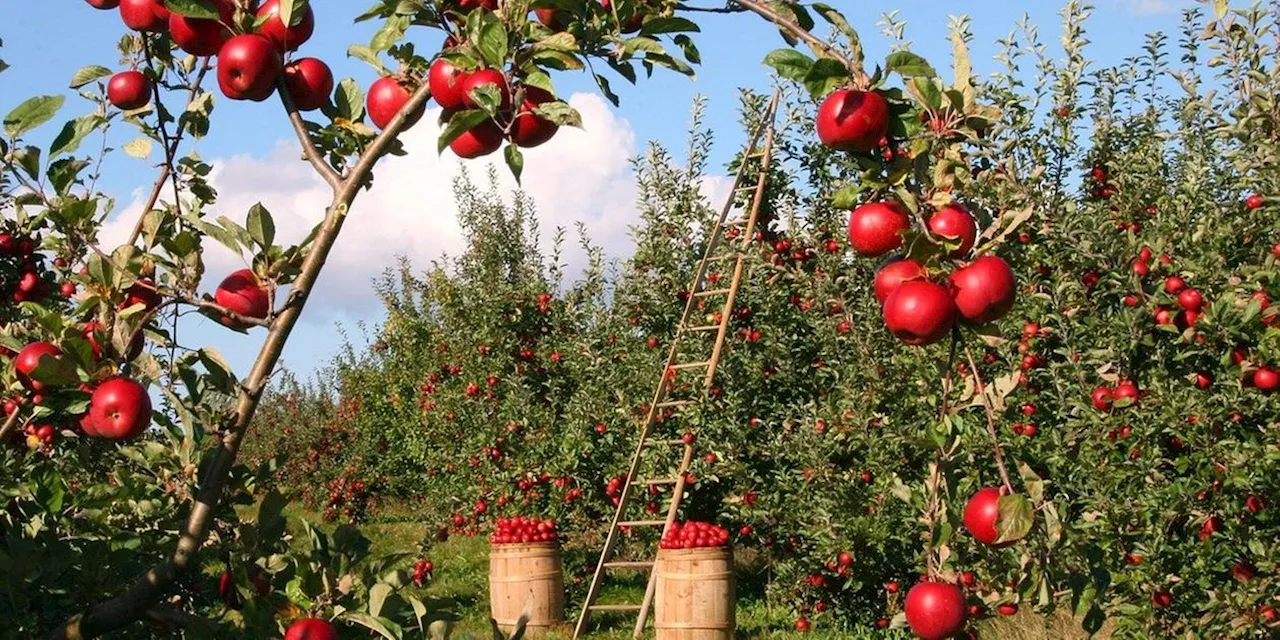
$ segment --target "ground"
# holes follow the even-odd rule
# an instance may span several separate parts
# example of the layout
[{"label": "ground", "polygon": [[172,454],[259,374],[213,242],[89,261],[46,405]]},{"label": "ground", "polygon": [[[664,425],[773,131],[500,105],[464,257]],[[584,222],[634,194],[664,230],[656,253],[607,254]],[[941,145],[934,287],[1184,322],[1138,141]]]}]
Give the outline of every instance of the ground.
[{"label": "ground", "polygon": [[[433,618],[445,621],[452,640],[490,640],[492,636],[488,619],[487,584],[488,566],[486,537],[451,536],[447,542],[434,545],[430,555],[436,569],[433,580],[421,591]],[[794,613],[788,609],[769,606],[760,589],[739,588],[738,638],[779,638],[839,640],[897,640],[911,638],[906,632],[887,630],[836,631],[819,624],[812,633],[793,632]],[[1065,615],[1049,619],[1024,611],[1015,616],[983,621],[976,627],[979,638],[998,638],[1002,640],[1062,640],[1088,637]],[[394,552],[413,548],[426,534],[426,524],[409,520],[402,520],[384,512],[377,522],[362,526],[362,530],[371,540],[375,552]],[[631,636],[631,623],[626,617],[599,618],[599,627],[589,636],[591,640],[628,640]],[[639,602],[644,584],[637,583],[608,589],[602,594],[601,602]],[[568,640],[573,634],[568,623],[564,630],[544,637],[548,640]],[[315,522],[317,515],[295,511],[292,515],[302,515]],[[566,617],[575,618],[577,611],[566,611]]]}]

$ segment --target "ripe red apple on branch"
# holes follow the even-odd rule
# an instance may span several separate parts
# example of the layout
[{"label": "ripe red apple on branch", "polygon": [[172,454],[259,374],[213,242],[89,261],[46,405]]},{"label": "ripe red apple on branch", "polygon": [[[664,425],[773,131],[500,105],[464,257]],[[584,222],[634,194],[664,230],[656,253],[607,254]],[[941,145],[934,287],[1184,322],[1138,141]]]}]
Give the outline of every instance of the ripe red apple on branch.
[{"label": "ripe red apple on branch", "polygon": [[940,582],[920,582],[911,588],[907,596],[904,609],[908,626],[916,635],[925,640],[943,640],[954,636],[963,630],[967,617],[967,607],[963,591],[956,585]]},{"label": "ripe red apple on branch", "polygon": [[115,74],[108,83],[107,94],[109,102],[117,108],[126,111],[138,109],[150,103],[152,96],[152,82],[142,73],[136,70],[130,70]]},{"label": "ripe red apple on branch", "polygon": [[864,153],[873,150],[888,133],[890,117],[889,104],[878,92],[852,89],[842,89],[832,93],[825,98],[819,107],[816,118],[816,127],[819,138],[824,145],[837,150]]},{"label": "ripe red apple on branch", "polygon": [[[385,129],[391,121],[409,100],[412,95],[409,90],[398,77],[388,76],[375,81],[369,90],[367,97],[367,111],[373,124],[380,129]],[[425,103],[407,116],[405,128],[411,127],[419,121],[425,112]]]},{"label": "ripe red apple on branch", "polygon": [[[251,269],[241,269],[230,274],[221,282],[214,294],[214,301],[220,306],[240,316],[262,320],[270,314],[270,295],[267,285],[261,281]],[[219,320],[227,326],[243,330],[252,326],[234,319],[229,316],[224,316]]]},{"label": "ripe red apple on branch", "polygon": [[217,73],[219,87],[227,98],[234,100],[264,101],[274,93],[276,86],[276,78],[282,69],[281,57],[270,40],[260,35],[244,34],[229,38],[219,51]]},{"label": "ripe red apple on branch", "polygon": [[897,201],[884,201],[865,204],[853,210],[850,216],[848,227],[848,236],[850,244],[860,255],[871,257],[877,257],[899,248],[903,243],[902,233],[910,228],[911,224],[908,210]]}]

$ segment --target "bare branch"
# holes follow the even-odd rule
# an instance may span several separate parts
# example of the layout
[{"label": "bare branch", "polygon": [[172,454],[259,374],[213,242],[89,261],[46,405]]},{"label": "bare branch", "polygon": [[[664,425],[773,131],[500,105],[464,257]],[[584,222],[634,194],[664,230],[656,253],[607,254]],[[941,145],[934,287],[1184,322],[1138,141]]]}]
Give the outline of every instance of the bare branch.
[{"label": "bare branch", "polygon": [[302,147],[305,158],[329,185],[335,191],[340,189],[342,178],[332,166],[322,157],[315,145],[288,90],[283,73],[277,80],[277,92],[285,109],[290,122]]},{"label": "bare branch", "polygon": [[1013,488],[1007,471],[994,420],[994,414],[989,402],[986,392],[986,388],[977,367],[970,348],[966,344],[965,353],[971,372],[975,379],[978,394],[981,399],[986,414],[988,431],[991,436],[995,459],[1003,485],[1009,493],[1013,493]]},{"label": "bare branch", "polygon": [[[174,158],[183,137],[181,126],[172,139],[168,137],[166,128],[161,120],[158,125],[165,141],[165,162],[157,179],[154,184],[147,200],[142,208],[138,219],[126,243],[132,245],[136,243],[142,232],[144,222],[148,213],[155,207],[164,186],[173,173]],[[199,90],[206,75],[211,68],[211,59],[206,57],[203,61],[200,69],[188,92],[187,104],[189,105]],[[153,86],[153,99],[158,106],[161,99],[158,83]],[[175,196],[177,187],[175,182]]]},{"label": "bare branch", "polygon": [[734,3],[739,5],[773,23],[790,34],[803,41],[813,50],[823,56],[831,58],[839,62],[848,68],[861,88],[866,88],[870,83],[870,78],[866,73],[861,63],[848,57],[842,52],[830,44],[776,11],[765,2],[761,0],[734,0]]}]

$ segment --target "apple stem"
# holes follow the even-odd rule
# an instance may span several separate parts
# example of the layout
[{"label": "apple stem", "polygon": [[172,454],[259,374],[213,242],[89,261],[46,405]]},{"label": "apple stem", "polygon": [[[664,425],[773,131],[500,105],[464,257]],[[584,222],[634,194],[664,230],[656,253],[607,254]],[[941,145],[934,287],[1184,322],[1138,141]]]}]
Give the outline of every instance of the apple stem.
[{"label": "apple stem", "polygon": [[981,400],[986,414],[988,431],[991,437],[995,460],[1004,487],[1009,494],[1013,493],[1013,488],[1006,467],[995,424],[994,413],[986,393],[986,388],[968,345],[965,345],[965,352],[968,363],[976,384],[977,392]]}]

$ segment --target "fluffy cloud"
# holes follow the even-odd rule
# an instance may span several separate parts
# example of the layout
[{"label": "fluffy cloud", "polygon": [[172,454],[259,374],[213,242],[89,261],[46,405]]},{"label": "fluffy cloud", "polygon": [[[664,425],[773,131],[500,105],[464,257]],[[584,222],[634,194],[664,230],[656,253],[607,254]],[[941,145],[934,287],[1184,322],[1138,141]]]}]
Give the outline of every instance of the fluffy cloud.
[{"label": "fluffy cloud", "polygon": [[[464,163],[447,151],[442,156],[435,152],[439,110],[430,110],[420,123],[404,135],[405,156],[385,158],[376,171],[373,189],[359,195],[322,276],[323,288],[313,302],[332,311],[356,311],[370,308],[369,281],[403,254],[422,267],[445,252],[455,253],[462,247],[452,186]],[[584,223],[593,242],[615,257],[629,253],[628,225],[634,220],[636,192],[629,160],[637,153],[637,139],[629,123],[615,115],[599,96],[575,93],[569,100],[583,115],[584,129],[563,129],[553,140],[538,148],[526,150],[523,187],[536,203],[544,240],[549,240],[551,229]],[[295,141],[283,141],[265,158],[244,155],[212,160],[211,182],[221,196],[210,213],[243,222],[247,210],[259,201],[271,212],[276,223],[278,242],[298,242],[322,217],[329,200],[328,188],[301,159]],[[210,277],[244,266],[239,258],[218,247],[207,252],[206,262]],[[503,162],[497,154],[483,161],[468,161],[465,167],[479,186],[486,187],[488,164]],[[103,238],[118,241],[125,237],[134,216],[123,215],[109,223]],[[501,191],[509,192],[517,186],[503,165],[498,172]],[[705,184],[708,195],[728,190],[721,180],[708,179]],[[571,274],[582,259],[571,246],[565,248]],[[142,204],[137,200],[124,211],[136,211]]]}]

